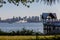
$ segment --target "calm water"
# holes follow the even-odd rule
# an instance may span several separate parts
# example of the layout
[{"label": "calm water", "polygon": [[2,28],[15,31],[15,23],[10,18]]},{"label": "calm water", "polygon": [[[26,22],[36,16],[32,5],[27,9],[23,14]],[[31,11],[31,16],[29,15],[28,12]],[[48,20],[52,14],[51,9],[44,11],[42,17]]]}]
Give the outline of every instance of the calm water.
[{"label": "calm water", "polygon": [[9,32],[13,30],[13,31],[22,30],[22,28],[28,29],[30,30],[34,29],[32,30],[37,31],[43,32],[43,24],[41,23],[11,23],[13,24],[5,23],[0,23],[0,28],[1,30]]}]

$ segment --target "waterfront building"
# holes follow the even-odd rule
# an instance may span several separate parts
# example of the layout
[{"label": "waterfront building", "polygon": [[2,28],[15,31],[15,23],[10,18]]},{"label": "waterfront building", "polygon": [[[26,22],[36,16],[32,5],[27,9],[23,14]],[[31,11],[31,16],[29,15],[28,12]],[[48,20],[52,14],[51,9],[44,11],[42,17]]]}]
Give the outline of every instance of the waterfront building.
[{"label": "waterfront building", "polygon": [[43,24],[44,26],[44,34],[59,34],[60,32],[60,21],[56,21],[52,22],[54,21],[50,21],[48,22],[47,22]]},{"label": "waterfront building", "polygon": [[42,16],[43,23],[44,27],[43,25],[44,34],[56,34],[60,33],[60,21],[58,21],[56,14],[57,13],[43,13]]},{"label": "waterfront building", "polygon": [[58,20],[57,19],[56,13],[43,13],[41,19],[44,21],[50,20],[50,21],[54,20]]}]

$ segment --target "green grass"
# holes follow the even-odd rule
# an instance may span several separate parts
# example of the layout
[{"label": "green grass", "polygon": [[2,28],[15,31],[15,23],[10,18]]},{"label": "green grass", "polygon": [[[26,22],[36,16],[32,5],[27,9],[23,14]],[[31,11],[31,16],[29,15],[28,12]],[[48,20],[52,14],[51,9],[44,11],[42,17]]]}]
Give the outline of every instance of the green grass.
[{"label": "green grass", "polygon": [[60,35],[55,36],[53,35],[49,36],[36,36],[38,37],[34,36],[0,36],[0,40],[46,40],[44,39],[48,40],[46,39],[50,40],[54,40],[60,38]]}]

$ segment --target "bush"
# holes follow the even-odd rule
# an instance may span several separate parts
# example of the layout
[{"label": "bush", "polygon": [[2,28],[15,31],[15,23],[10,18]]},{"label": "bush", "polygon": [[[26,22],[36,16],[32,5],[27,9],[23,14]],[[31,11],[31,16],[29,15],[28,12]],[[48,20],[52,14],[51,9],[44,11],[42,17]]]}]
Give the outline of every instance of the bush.
[{"label": "bush", "polygon": [[24,28],[20,31],[18,29],[18,31],[6,32],[5,32],[1,30],[0,31],[0,35],[37,35],[35,34],[39,35],[42,33],[38,32],[34,32],[33,30],[28,30]]}]

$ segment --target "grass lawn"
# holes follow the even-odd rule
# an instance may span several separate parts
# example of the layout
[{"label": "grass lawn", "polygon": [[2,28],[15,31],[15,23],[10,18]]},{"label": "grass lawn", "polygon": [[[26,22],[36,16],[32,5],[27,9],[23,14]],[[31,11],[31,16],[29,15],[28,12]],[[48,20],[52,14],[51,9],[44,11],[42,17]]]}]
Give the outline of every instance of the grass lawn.
[{"label": "grass lawn", "polygon": [[28,40],[32,38],[33,38],[33,39],[37,37],[33,36],[0,36],[0,40]]},{"label": "grass lawn", "polygon": [[[36,36],[0,36],[0,40],[29,40],[36,39]],[[56,36],[53,35],[49,36],[38,36],[39,39],[46,39],[44,38],[49,39],[50,39]],[[59,36],[60,38],[60,35],[58,35],[55,37],[57,38],[57,36]]]}]

